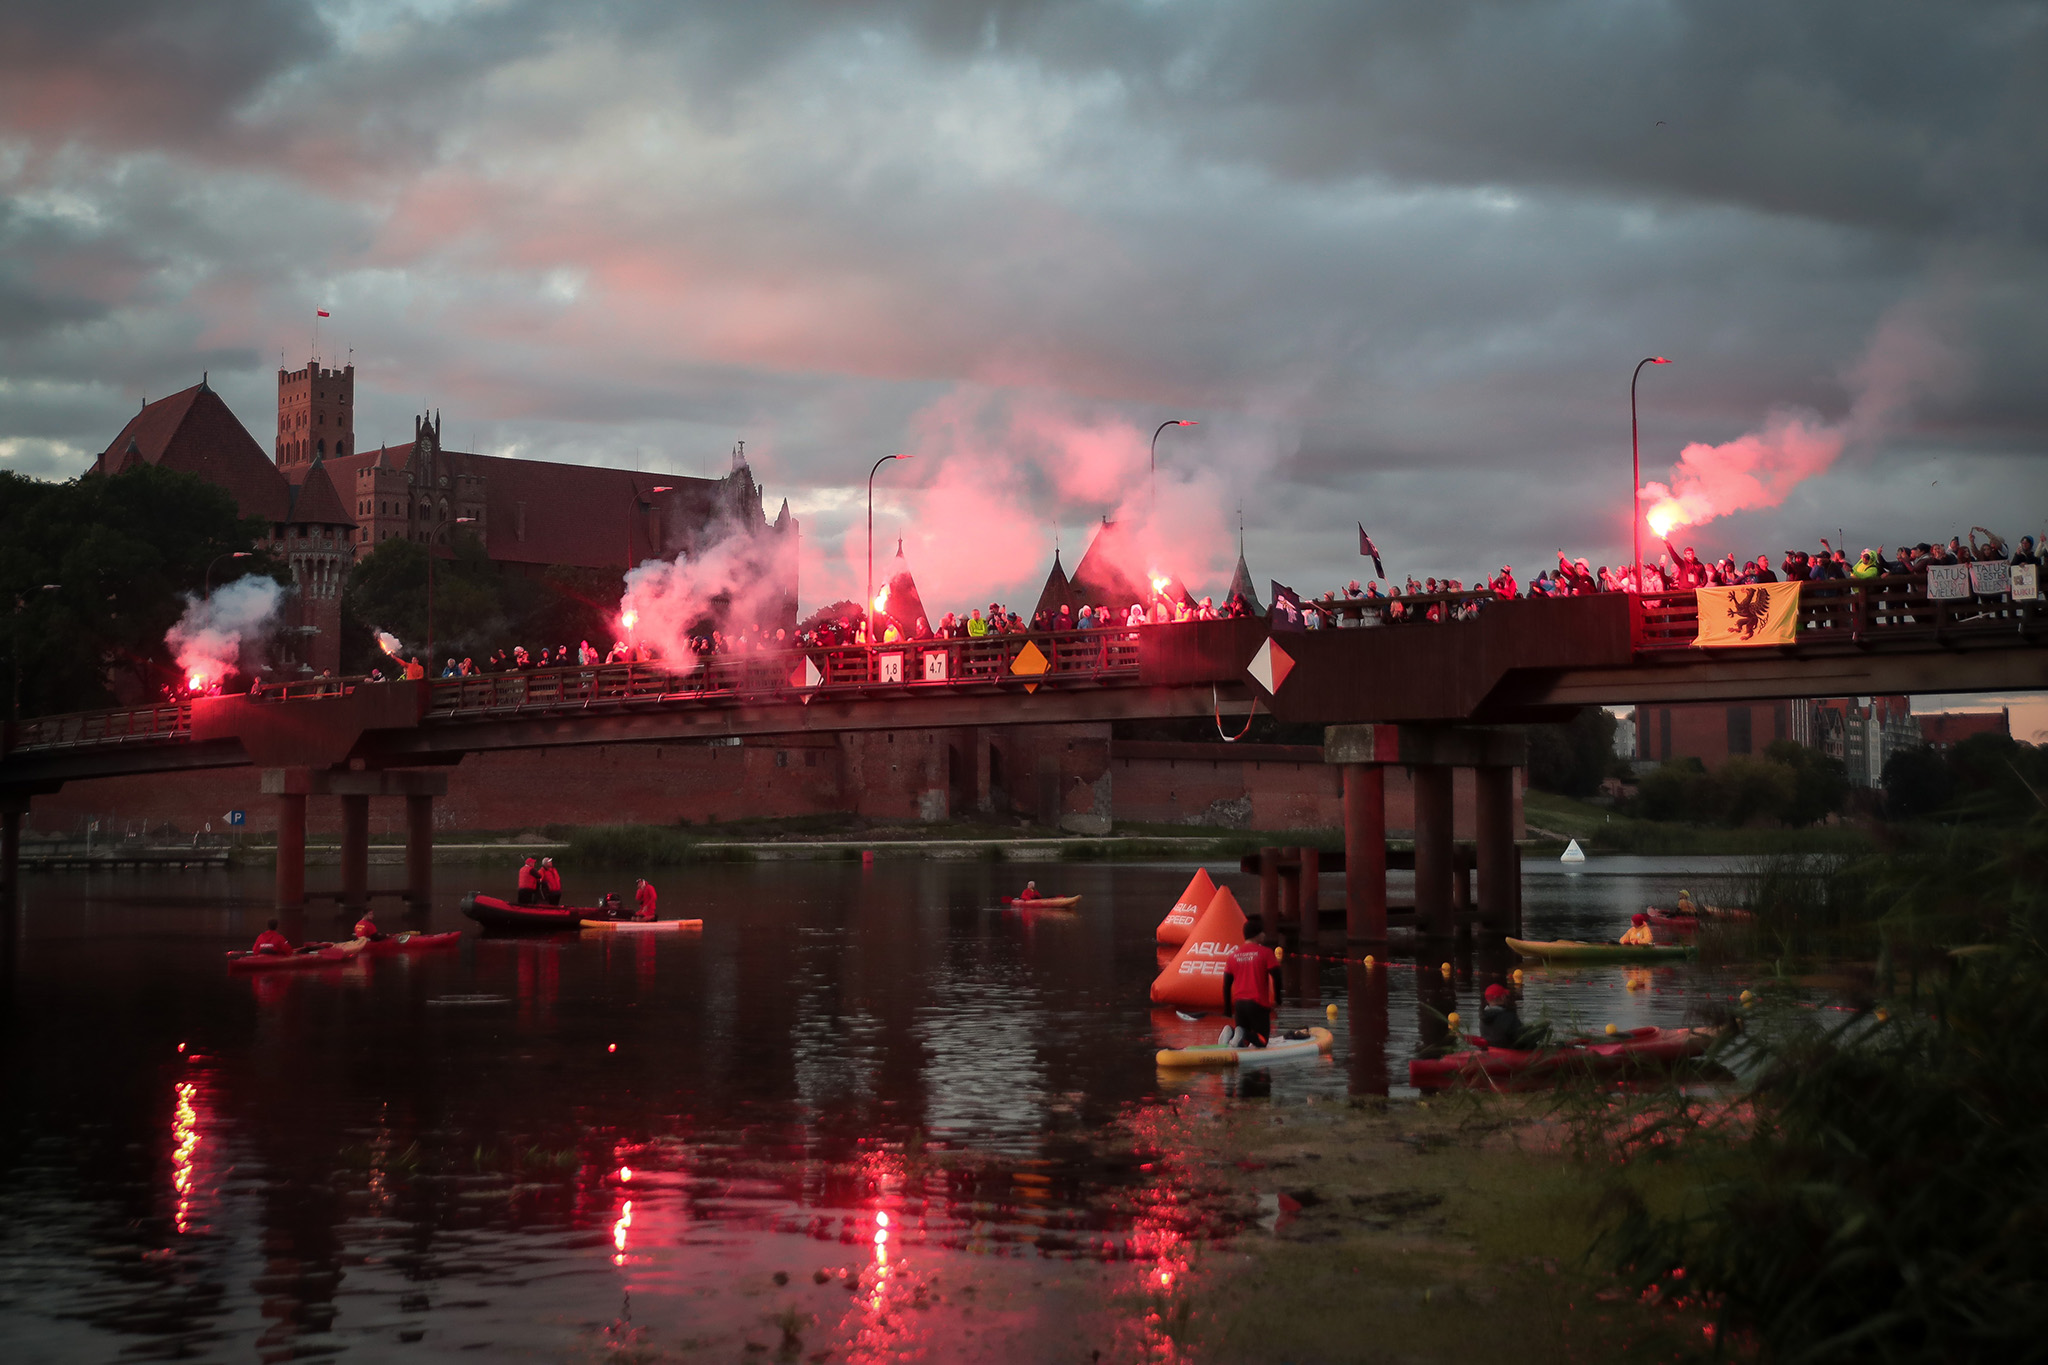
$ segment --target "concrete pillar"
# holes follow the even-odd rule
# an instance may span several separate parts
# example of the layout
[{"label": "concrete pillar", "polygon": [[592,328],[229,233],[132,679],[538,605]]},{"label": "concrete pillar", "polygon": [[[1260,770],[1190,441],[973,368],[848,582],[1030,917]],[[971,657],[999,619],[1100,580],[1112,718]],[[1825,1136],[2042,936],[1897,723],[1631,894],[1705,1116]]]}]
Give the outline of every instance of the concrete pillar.
[{"label": "concrete pillar", "polygon": [[1278,926],[1281,909],[1280,864],[1281,850],[1276,847],[1262,847],[1259,852],[1260,886],[1258,912],[1268,932]]},{"label": "concrete pillar", "polygon": [[1300,869],[1301,848],[1297,846],[1285,846],[1278,851],[1282,866],[1279,879],[1279,913],[1277,921],[1267,920],[1266,927],[1268,933],[1299,933],[1302,920],[1302,905]]},{"label": "concrete pillar", "polygon": [[992,788],[992,733],[988,727],[976,727],[971,730],[973,758],[975,769],[975,811],[982,813],[992,813],[994,806]]},{"label": "concrete pillar", "polygon": [[1384,944],[1387,924],[1384,766],[1373,764],[1346,764],[1343,769],[1343,808],[1346,868],[1346,934],[1351,943]]},{"label": "concrete pillar", "polygon": [[340,796],[343,819],[341,854],[342,883],[341,906],[349,910],[359,910],[365,907],[368,901],[369,796],[349,794]]},{"label": "concrete pillar", "polygon": [[1453,936],[1452,903],[1452,846],[1453,824],[1452,769],[1446,765],[1424,764],[1412,769],[1415,812],[1415,897],[1417,930],[1428,938],[1447,939]]},{"label": "concrete pillar", "polygon": [[407,820],[406,866],[406,898],[414,908],[423,910],[430,906],[432,895],[433,825],[433,795],[410,794],[405,797]]},{"label": "concrete pillar", "polygon": [[1388,971],[1384,961],[1369,967],[1359,958],[1347,962],[1347,1007],[1349,1014],[1349,1094],[1386,1096],[1389,1091],[1389,1070],[1386,1050],[1389,1032]]},{"label": "concrete pillar", "polygon": [[1311,944],[1315,943],[1320,931],[1320,865],[1321,851],[1313,847],[1303,847],[1300,851],[1297,912],[1300,935]]},{"label": "concrete pillar", "polygon": [[20,880],[20,835],[23,816],[21,811],[11,808],[0,809],[0,908],[11,909],[17,904]]},{"label": "concrete pillar", "polygon": [[285,792],[278,795],[277,848],[275,875],[275,903],[278,910],[301,909],[305,900],[305,864],[306,796],[302,793]]},{"label": "concrete pillar", "polygon": [[1513,767],[1485,766],[1475,769],[1477,857],[1481,923],[1486,932],[1499,935],[1515,933],[1518,882],[1513,834]]}]

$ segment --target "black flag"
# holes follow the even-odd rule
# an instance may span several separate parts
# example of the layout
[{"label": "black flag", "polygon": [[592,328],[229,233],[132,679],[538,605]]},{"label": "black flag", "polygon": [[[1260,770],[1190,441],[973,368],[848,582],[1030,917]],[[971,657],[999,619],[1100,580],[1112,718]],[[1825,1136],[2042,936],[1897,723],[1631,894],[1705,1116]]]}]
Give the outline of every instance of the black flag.
[{"label": "black flag", "polygon": [[1275,581],[1271,582],[1271,605],[1268,612],[1269,628],[1274,631],[1304,631],[1306,627],[1300,600],[1294,590]]},{"label": "black flag", "polygon": [[1363,556],[1369,556],[1373,560],[1376,578],[1384,580],[1386,577],[1380,553],[1360,522],[1359,527],[1359,553]]}]

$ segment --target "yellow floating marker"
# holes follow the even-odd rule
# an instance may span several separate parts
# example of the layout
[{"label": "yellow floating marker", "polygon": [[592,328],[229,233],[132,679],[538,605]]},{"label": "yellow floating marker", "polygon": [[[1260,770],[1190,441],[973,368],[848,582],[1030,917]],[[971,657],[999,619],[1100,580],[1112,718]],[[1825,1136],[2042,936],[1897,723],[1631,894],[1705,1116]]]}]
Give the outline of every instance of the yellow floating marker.
[{"label": "yellow floating marker", "polygon": [[1367,954],[1363,960],[1363,965],[1369,969],[1376,965],[1376,960],[1373,954]]},{"label": "yellow floating marker", "polygon": [[1521,968],[1517,968],[1512,971],[1511,979],[1515,985],[1519,985],[1523,983],[1523,972]]},{"label": "yellow floating marker", "polygon": [[1454,1011],[1447,1015],[1447,1024],[1454,1031],[1460,1026],[1461,1018],[1458,1012]]},{"label": "yellow floating marker", "polygon": [[1618,1027],[1612,1023],[1608,1023],[1605,1027],[1606,1034],[1611,1036],[1618,1035],[1619,1031]]},{"label": "yellow floating marker", "polygon": [[1338,1015],[1338,1006],[1333,1003],[1326,1006],[1326,1017],[1331,1020],[1335,1020]]},{"label": "yellow floating marker", "polygon": [[1440,968],[1442,976],[1449,977],[1452,973],[1452,965],[1448,962],[1444,962]]}]

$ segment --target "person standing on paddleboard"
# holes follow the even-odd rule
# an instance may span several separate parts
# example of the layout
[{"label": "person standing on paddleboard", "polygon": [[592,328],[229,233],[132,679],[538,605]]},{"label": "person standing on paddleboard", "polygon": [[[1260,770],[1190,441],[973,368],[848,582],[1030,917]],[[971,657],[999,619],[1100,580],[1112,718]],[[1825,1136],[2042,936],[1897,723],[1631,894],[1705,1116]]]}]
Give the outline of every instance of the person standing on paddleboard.
[{"label": "person standing on paddleboard", "polygon": [[637,907],[635,918],[643,922],[653,922],[657,917],[658,895],[656,889],[643,877],[636,882],[635,898]]},{"label": "person standing on paddleboard", "polygon": [[1262,917],[1254,913],[1244,919],[1244,941],[1228,958],[1223,983],[1223,1009],[1233,1020],[1233,1028],[1226,1028],[1224,1042],[1229,1046],[1265,1048],[1270,1035],[1273,1010],[1277,1002],[1280,968],[1278,958],[1269,947],[1258,941],[1263,931]]}]

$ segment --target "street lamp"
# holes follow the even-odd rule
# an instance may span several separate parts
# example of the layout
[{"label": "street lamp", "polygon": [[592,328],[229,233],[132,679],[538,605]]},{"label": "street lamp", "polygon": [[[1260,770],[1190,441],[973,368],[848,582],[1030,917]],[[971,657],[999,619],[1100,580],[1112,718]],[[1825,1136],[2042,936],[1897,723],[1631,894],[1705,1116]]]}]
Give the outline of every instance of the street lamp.
[{"label": "street lamp", "polygon": [[1640,507],[1640,467],[1636,388],[1641,369],[1650,364],[1663,365],[1672,363],[1663,357],[1648,357],[1638,362],[1631,380],[1632,497],[1632,511],[1631,532],[1635,588],[1637,596],[1641,596],[1643,584],[1643,562],[1640,544],[1640,533],[1642,518]]},{"label": "street lamp", "polygon": [[889,454],[877,460],[871,470],[868,482],[867,505],[867,579],[863,601],[863,616],[866,626],[864,633],[868,642],[872,644],[875,631],[875,621],[873,601],[873,494],[874,478],[881,465],[891,460],[913,458],[906,454]]},{"label": "street lamp", "polygon": [[427,545],[426,639],[425,651],[428,657],[424,665],[424,677],[430,679],[435,676],[432,672],[432,659],[434,655],[433,598],[435,547],[442,531],[450,525],[471,524],[477,519],[468,515],[444,518],[433,527],[429,535]]},{"label": "street lamp", "polygon": [[[19,696],[21,677],[20,659],[21,639],[21,628],[19,619],[10,622],[10,652],[12,668],[12,686],[11,719],[19,721]],[[27,593],[16,593],[12,616],[17,619],[27,606]],[[60,584],[43,584],[33,591],[50,592],[59,590]]]},{"label": "street lamp", "polygon": [[210,597],[211,587],[211,576],[214,567],[224,559],[237,559],[251,557],[252,552],[229,552],[215,557],[208,565],[204,577],[205,588],[203,595]]},{"label": "street lamp", "polygon": [[1157,442],[1161,433],[1169,427],[1177,427],[1198,425],[1198,421],[1182,419],[1170,419],[1163,422],[1156,428],[1151,440],[1151,452],[1148,488],[1148,500],[1156,506],[1156,458]]},{"label": "street lamp", "polygon": [[644,501],[649,496],[673,491],[673,486],[657,485],[642,493],[637,491],[633,494],[627,511],[625,529],[626,560],[625,569],[629,574],[634,567],[632,546],[633,520],[633,513],[640,508],[649,505]]}]

